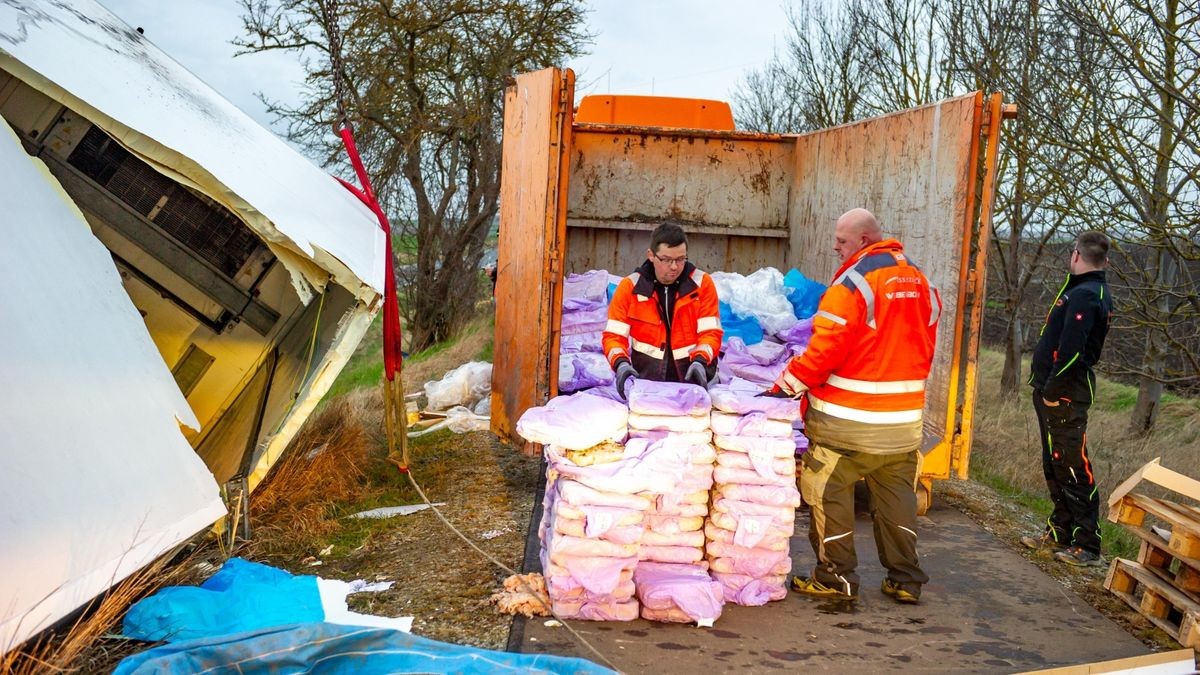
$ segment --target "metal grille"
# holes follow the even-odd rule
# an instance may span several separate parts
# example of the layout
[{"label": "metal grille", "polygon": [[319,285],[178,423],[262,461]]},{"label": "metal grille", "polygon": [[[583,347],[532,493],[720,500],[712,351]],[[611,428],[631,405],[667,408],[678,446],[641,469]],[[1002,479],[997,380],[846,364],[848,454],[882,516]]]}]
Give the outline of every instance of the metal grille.
[{"label": "metal grille", "polygon": [[[68,158],[68,163],[105,188],[120,200],[168,233],[200,258],[208,262],[230,278],[234,277],[245,263],[261,246],[260,240],[231,212],[212,200],[172,181],[130,153],[98,127],[92,126]],[[156,209],[165,196],[165,203]]]}]

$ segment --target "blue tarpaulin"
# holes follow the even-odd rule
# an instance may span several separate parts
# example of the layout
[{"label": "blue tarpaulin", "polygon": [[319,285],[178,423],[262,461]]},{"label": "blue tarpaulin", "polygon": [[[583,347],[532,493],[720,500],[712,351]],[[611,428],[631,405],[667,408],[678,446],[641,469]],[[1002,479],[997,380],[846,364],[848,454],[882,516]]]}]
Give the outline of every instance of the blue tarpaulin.
[{"label": "blue tarpaulin", "polygon": [[133,605],[127,613],[121,630],[125,636],[147,641],[174,641],[225,635],[274,626],[324,621],[325,617],[315,575],[293,575],[283,570],[237,558],[230,558],[219,571],[198,587],[182,586],[164,588]]},{"label": "blue tarpaulin", "polygon": [[826,287],[818,282],[808,278],[793,267],[783,278],[783,283],[789,301],[792,305],[795,316],[799,319],[806,319],[812,317],[817,311],[820,299],[824,292]]},{"label": "blue tarpaulin", "polygon": [[307,623],[166,644],[124,659],[114,671],[114,675],[190,675],[199,673],[253,675],[281,675],[305,673],[315,675],[372,675],[388,673],[461,673],[465,674],[516,673],[599,674],[613,672],[583,659],[542,655],[509,653],[443,643],[395,630],[357,627],[322,623]]},{"label": "blue tarpaulin", "polygon": [[719,301],[719,314],[724,333],[722,342],[727,342],[731,337],[740,337],[746,346],[756,344],[763,340],[763,330],[758,320],[753,316],[740,317],[734,313],[730,305],[723,301]]}]

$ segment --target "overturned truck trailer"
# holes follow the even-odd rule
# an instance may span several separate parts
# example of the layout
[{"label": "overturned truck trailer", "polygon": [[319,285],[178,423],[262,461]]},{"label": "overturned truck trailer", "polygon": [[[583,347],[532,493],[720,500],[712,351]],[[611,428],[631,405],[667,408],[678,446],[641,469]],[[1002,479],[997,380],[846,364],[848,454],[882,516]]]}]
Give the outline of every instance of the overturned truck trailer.
[{"label": "overturned truck trailer", "polygon": [[347,360],[382,303],[385,240],[373,215],[353,195],[98,4],[83,0],[69,3],[11,2],[0,6],[0,162],[0,274],[5,288],[0,302],[0,542],[0,653],[11,649],[226,514],[221,485],[249,493],[260,483]]},{"label": "overturned truck trailer", "polygon": [[563,275],[601,268],[624,276],[645,258],[649,232],[659,221],[679,222],[689,232],[689,258],[703,270],[748,273],[769,265],[785,271],[794,266],[808,277],[828,283],[839,264],[832,250],[832,230],[837,217],[854,206],[870,209],[941,290],[944,304],[934,365],[927,386],[924,454],[918,495],[924,511],[931,501],[932,479],[967,475],[975,404],[977,356],[1001,120],[1016,111],[997,94],[974,93],[872,119],[800,135],[732,131],[731,118],[714,113],[720,102],[609,97],[572,107],[574,76],[570,70],[549,69],[519,76],[506,93],[492,408],[493,432],[518,442],[513,429],[522,412],[556,394]]}]

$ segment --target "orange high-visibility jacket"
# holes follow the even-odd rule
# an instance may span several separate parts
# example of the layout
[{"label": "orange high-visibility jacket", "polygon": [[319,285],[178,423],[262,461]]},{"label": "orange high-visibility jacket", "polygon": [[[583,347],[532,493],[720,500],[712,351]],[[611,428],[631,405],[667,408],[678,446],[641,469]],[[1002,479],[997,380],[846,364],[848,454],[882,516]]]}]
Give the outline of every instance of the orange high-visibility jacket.
[{"label": "orange high-visibility jacket", "polygon": [[939,292],[912,261],[905,256],[902,245],[892,238],[865,247],[842,265],[820,302],[813,326],[813,336],[805,352],[790,361],[781,379],[795,391],[802,382],[808,389],[809,406],[831,416],[871,424],[897,424],[920,421],[924,404],[925,382],[931,367],[942,304]]},{"label": "orange high-visibility jacket", "polygon": [[[609,307],[609,318],[603,336],[603,349],[611,366],[619,359],[627,357],[640,376],[650,379],[681,381],[690,361],[694,356],[710,366],[716,363],[723,334],[720,322],[717,291],[712,279],[689,262],[680,276],[675,305],[671,308],[670,341],[668,346],[668,327],[659,309],[660,301],[655,290],[653,266],[648,262],[619,283]],[[677,372],[672,379],[666,376],[666,349],[672,350]]]}]

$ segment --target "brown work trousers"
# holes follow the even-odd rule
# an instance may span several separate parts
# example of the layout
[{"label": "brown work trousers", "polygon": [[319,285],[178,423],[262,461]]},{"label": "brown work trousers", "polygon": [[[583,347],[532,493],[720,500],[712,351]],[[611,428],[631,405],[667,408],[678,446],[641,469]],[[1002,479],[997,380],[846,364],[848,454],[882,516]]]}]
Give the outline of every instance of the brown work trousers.
[{"label": "brown work trousers", "polygon": [[[916,549],[916,502],[915,487],[919,466],[919,453],[916,447],[908,451],[881,454],[841,449],[831,439],[833,427],[844,423],[825,417],[802,460],[801,492],[810,509],[809,539],[818,561],[812,576],[824,585],[857,596],[859,580],[853,536],[855,524],[854,503],[854,486],[860,478],[865,479],[869,494],[874,534],[880,561],[888,571],[888,577],[900,587],[917,595],[928,577],[920,567]],[[855,428],[851,434],[861,439],[867,425],[844,421]]]}]

